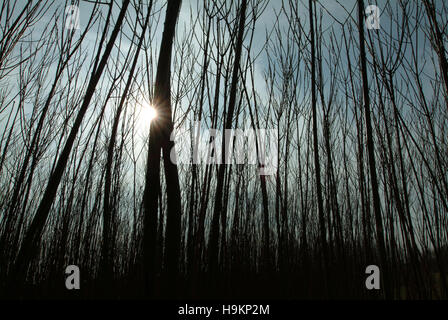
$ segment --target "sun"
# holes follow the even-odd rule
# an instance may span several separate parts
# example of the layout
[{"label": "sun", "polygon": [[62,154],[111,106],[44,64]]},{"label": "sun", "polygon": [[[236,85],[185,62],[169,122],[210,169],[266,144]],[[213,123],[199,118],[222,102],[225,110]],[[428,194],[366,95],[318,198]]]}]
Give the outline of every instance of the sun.
[{"label": "sun", "polygon": [[157,112],[155,108],[149,104],[144,104],[142,107],[142,114],[144,121],[148,121],[150,122],[157,118]]},{"label": "sun", "polygon": [[149,103],[145,101],[143,101],[136,104],[135,113],[135,124],[138,131],[145,134],[149,132],[149,129],[151,124],[158,116],[157,110],[154,107],[154,106]]}]

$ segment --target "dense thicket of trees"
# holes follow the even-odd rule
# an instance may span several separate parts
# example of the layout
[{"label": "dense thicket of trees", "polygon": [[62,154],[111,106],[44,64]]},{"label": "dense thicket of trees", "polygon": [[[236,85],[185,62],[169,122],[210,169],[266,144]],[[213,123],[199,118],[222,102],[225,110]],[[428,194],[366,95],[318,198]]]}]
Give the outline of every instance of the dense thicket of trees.
[{"label": "dense thicket of trees", "polygon": [[[3,297],[189,297],[388,298],[448,298],[448,65],[446,52],[448,8],[445,2],[406,0],[378,2],[381,12],[380,29],[366,29],[365,1],[328,1],[210,0],[142,0],[73,2],[3,0],[0,10],[0,292]],[[226,155],[218,150],[234,149],[237,144],[225,139],[225,129],[273,129],[276,133],[278,165],[272,175],[259,174],[265,169],[262,157],[269,146],[255,139],[256,163],[246,164],[225,165]],[[68,291],[64,284],[66,266],[74,264],[81,269],[81,290]],[[366,266],[380,266],[382,290],[365,289]],[[66,8],[70,4],[80,5],[80,29],[68,29]],[[174,163],[173,154],[186,154],[193,164]],[[151,122],[147,113],[151,104],[158,114]],[[172,130],[183,135],[184,140],[172,139]],[[213,163],[196,162],[208,156]]]}]

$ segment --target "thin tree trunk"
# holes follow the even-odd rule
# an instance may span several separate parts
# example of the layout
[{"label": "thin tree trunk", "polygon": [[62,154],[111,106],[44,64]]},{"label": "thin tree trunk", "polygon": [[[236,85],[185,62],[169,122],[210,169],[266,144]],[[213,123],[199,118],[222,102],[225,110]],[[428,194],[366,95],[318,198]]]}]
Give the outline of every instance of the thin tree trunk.
[{"label": "thin tree trunk", "polygon": [[314,25],[313,0],[309,0],[309,11],[311,46],[311,83],[312,99],[311,103],[313,128],[312,127],[313,137],[314,161],[317,197],[318,213],[320,237],[320,244],[323,261],[323,272],[325,279],[325,291],[328,292],[329,286],[328,280],[329,264],[328,250],[327,246],[326,233],[323,204],[321,179],[320,172],[319,146],[318,143],[317,120],[317,112],[316,107],[317,103],[316,86],[316,65]]},{"label": "thin tree trunk", "polygon": [[[225,164],[220,164],[218,167],[218,176],[212,222],[211,226],[208,253],[209,270],[212,276],[218,271],[219,242],[219,225],[222,208],[222,194],[224,183]],[[236,97],[241,54],[242,54],[242,48],[246,16],[247,0],[242,0],[241,8],[240,9],[238,34],[235,46],[235,56],[233,68],[231,88],[230,90],[229,105],[225,122],[224,129],[230,129],[232,123],[234,110],[236,102]],[[222,153],[222,159],[225,160],[225,154],[224,150],[228,150],[225,146]]]},{"label": "thin tree trunk", "polygon": [[360,53],[361,73],[363,86],[364,108],[366,125],[367,143],[367,148],[369,163],[369,169],[373,200],[373,207],[375,216],[376,226],[377,245],[379,249],[381,265],[380,268],[383,281],[383,288],[385,288],[386,300],[391,296],[389,289],[388,274],[389,269],[388,266],[387,257],[381,211],[381,204],[379,194],[379,189],[376,168],[373,137],[371,119],[370,106],[369,91],[367,73],[366,52],[365,48],[364,25],[364,0],[358,0],[358,23],[359,37]]},{"label": "thin tree trunk", "polygon": [[114,211],[111,204],[111,200],[112,174],[113,156],[120,117],[122,112],[125,101],[134,78],[134,73],[139,57],[140,50],[142,46],[149,20],[152,4],[152,0],[148,6],[148,11],[135,53],[131,68],[129,72],[129,76],[120,100],[114,119],[112,127],[112,131],[107,151],[107,157],[105,169],[104,195],[103,220],[103,231],[102,248],[100,269],[103,275],[105,281],[110,281],[113,277],[113,258],[112,245],[113,237],[111,237],[115,218],[111,215]]}]

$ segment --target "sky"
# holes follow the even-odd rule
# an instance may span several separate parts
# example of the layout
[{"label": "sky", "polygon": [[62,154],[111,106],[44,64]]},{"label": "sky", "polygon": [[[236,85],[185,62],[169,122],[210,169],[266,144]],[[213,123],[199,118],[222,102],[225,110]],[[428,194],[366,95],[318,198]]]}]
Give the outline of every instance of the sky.
[{"label": "sky", "polygon": [[[257,56],[254,65],[254,83],[263,105],[267,103],[268,90],[265,81],[268,59],[264,48],[267,36],[274,37],[273,28],[276,22],[276,17],[281,13],[282,9],[289,11],[289,0],[264,0],[265,7],[257,22],[253,35],[253,44],[251,48],[251,57]],[[323,14],[322,25],[324,32],[324,41],[328,41],[329,34],[333,29],[336,37],[341,37],[341,32],[339,23],[348,20],[351,11],[356,19],[356,0],[321,0],[316,2],[316,11]],[[60,25],[64,26],[66,3],[62,1],[55,1],[48,11],[44,13],[42,19],[33,26],[32,37],[38,40],[56,18]],[[177,26],[176,41],[181,41],[184,34],[191,28],[191,19],[199,16],[198,5],[202,6],[203,2],[195,0],[183,0]],[[154,20],[158,22],[152,32],[154,38],[152,54],[154,61],[157,61],[158,51],[158,44],[160,43],[166,6],[166,1],[156,0],[152,11]],[[85,30],[94,4],[86,1],[79,1],[79,30],[75,32],[75,37]],[[102,29],[102,25],[97,24],[87,33],[86,42],[83,46],[83,50],[89,57],[95,54],[95,43],[100,35],[97,31]],[[297,1],[296,4],[304,30],[309,30],[308,13],[308,1]],[[393,35],[396,31],[387,14],[383,13],[380,19],[381,29],[377,32],[389,32]],[[12,90],[17,90],[20,80],[17,72],[12,72],[3,84]],[[288,21],[280,14],[279,23],[281,41],[288,41]],[[434,54],[428,43],[423,43],[419,53],[423,60]],[[131,8],[128,15],[124,33],[130,34],[129,24],[133,24],[136,18],[135,10]],[[377,5],[382,12],[386,10],[387,0],[381,1],[365,1],[366,6],[373,4]],[[121,45],[123,53],[131,47],[129,39],[123,36]],[[426,62],[423,71],[430,76],[436,73],[432,65]],[[431,95],[432,87],[430,82],[424,82],[424,91]],[[4,128],[7,114],[3,113],[0,117],[0,128]],[[191,42],[194,52],[199,52],[199,46],[196,40]],[[56,62],[54,61],[49,72],[49,79],[55,71]],[[107,10],[107,5],[100,5],[104,20]],[[25,108],[26,112],[31,112],[33,107],[32,103],[27,103]],[[389,8],[398,11],[398,1],[393,4],[389,4]],[[25,4],[26,0],[18,0],[15,5],[19,8]],[[250,29],[249,27],[246,34],[245,44],[247,45]],[[177,86],[176,77],[173,76],[173,89]],[[185,101],[181,100],[181,108],[186,108]],[[116,4],[114,14],[115,21],[118,9]],[[198,24],[196,26],[197,34],[201,34]],[[88,71],[85,67],[83,71],[88,77]],[[250,78],[245,82],[251,87]],[[325,49],[324,49],[324,59],[328,57]],[[341,59],[345,60],[344,51],[341,55]],[[144,52],[139,53],[143,60]],[[277,66],[276,71],[280,71],[280,66]],[[173,65],[177,61],[173,60]]]}]

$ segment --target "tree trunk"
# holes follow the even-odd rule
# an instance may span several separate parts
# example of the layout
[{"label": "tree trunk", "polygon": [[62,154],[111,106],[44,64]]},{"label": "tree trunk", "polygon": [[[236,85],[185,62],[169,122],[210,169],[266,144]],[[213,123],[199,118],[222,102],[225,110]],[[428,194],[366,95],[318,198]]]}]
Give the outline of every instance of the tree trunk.
[{"label": "tree trunk", "polygon": [[[208,251],[208,256],[209,270],[211,275],[215,274],[218,270],[219,242],[219,225],[222,208],[222,194],[224,183],[225,164],[220,164],[218,167],[218,176],[215,199],[215,202],[211,227]],[[243,0],[240,9],[238,35],[235,46],[235,57],[234,61],[228,111],[226,117],[224,129],[230,129],[231,127],[236,100],[236,98],[240,60],[242,52],[242,48],[246,15],[247,0]],[[225,160],[225,154],[224,150],[228,150],[226,146],[222,153],[222,159]]]},{"label": "tree trunk", "polygon": [[323,272],[325,275],[326,281],[325,285],[327,290],[329,286],[328,281],[328,271],[329,266],[328,251],[326,237],[326,229],[325,225],[321,182],[319,152],[317,124],[317,113],[316,106],[317,102],[316,89],[316,66],[314,24],[313,1],[309,0],[309,11],[311,46],[311,77],[312,105],[313,139],[314,159],[315,173],[317,197],[318,213],[321,249],[323,261]]},{"label": "tree trunk", "polygon": [[388,273],[389,269],[388,266],[387,257],[381,211],[381,204],[379,194],[379,189],[376,168],[373,137],[371,120],[370,107],[369,91],[367,73],[366,52],[365,48],[364,25],[364,0],[358,0],[358,23],[360,51],[361,74],[363,86],[364,108],[366,125],[367,143],[367,149],[369,164],[370,181],[372,190],[373,204],[376,226],[377,246],[379,247],[379,251],[381,264],[380,268],[383,281],[383,289],[384,287],[387,300],[391,296],[389,290]]},{"label": "tree trunk", "polygon": [[103,231],[102,248],[100,269],[105,281],[109,281],[113,279],[113,242],[112,231],[114,227],[114,218],[111,214],[115,211],[111,204],[111,190],[113,177],[112,172],[113,160],[113,156],[120,117],[122,112],[125,101],[134,78],[134,74],[137,64],[141,47],[143,42],[148,24],[152,6],[152,1],[151,1],[148,8],[148,12],[142,30],[129,74],[128,79],[120,100],[113,122],[111,135],[107,151],[107,157],[105,169],[104,196],[103,219]]},{"label": "tree trunk", "polygon": [[164,169],[167,192],[167,222],[165,242],[164,267],[163,272],[168,283],[165,283],[166,292],[171,292],[175,294],[171,289],[175,285],[178,269],[180,245],[181,213],[181,202],[179,181],[177,167],[170,159],[170,153],[175,153],[174,142],[169,139],[174,126],[172,118],[170,85],[171,71],[170,73],[172,49],[177,19],[180,10],[181,0],[168,0],[164,28],[158,62],[154,94],[153,105],[157,112],[157,117],[152,121],[149,141],[147,163],[145,188],[143,197],[144,213],[144,265],[146,277],[146,293],[151,295],[154,291],[156,265],[155,261],[156,254],[158,197],[160,189],[160,153],[163,152]]}]

